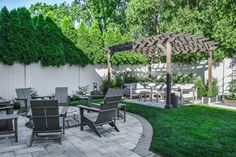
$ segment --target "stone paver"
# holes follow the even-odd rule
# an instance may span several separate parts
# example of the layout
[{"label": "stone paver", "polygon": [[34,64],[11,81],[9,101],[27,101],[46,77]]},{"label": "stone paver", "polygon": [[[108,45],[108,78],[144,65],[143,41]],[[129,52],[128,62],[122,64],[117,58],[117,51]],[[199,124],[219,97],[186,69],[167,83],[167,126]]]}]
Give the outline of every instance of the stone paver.
[{"label": "stone paver", "polygon": [[0,157],[141,157],[133,151],[137,144],[142,134],[143,130],[142,125],[138,119],[128,114],[127,115],[127,121],[125,124],[122,119],[116,122],[120,132],[117,132],[108,125],[106,125],[100,128],[102,132],[102,138],[98,137],[93,131],[86,126],[84,127],[84,131],[80,131],[80,127],[75,127],[66,129],[62,141],[62,145],[54,141],[36,142],[33,143],[32,147],[28,147],[30,139],[31,133],[31,129],[25,127],[25,123],[29,120],[24,117],[19,117],[18,124],[19,142],[17,143],[14,142],[14,138],[0,138]]}]

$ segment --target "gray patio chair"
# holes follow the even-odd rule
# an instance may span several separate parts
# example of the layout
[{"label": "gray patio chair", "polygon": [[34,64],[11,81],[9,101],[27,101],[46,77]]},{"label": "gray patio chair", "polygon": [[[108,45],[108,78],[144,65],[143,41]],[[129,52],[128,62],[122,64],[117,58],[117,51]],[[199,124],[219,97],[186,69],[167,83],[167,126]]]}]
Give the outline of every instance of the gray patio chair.
[{"label": "gray patio chair", "polygon": [[[118,99],[120,100],[121,98],[121,96],[115,96],[113,97],[106,97],[106,98],[104,102],[102,106],[101,104],[101,109],[80,105],[79,106],[80,110],[81,122],[81,130],[83,130],[83,128],[84,124],[88,125],[88,127],[94,131],[99,137],[102,137],[101,134],[97,128],[98,126],[102,126],[103,125],[108,124],[112,127],[117,131],[119,132],[119,130],[115,124],[115,118],[119,102]],[[90,111],[94,111],[86,114],[84,114],[84,110]]]},{"label": "gray patio chair", "polygon": [[[29,146],[31,147],[34,140],[47,140],[52,139],[50,140],[58,139],[60,144],[61,144],[62,128],[60,125],[59,116],[60,118],[58,106],[58,101],[56,100],[34,100],[32,101],[31,102],[32,117],[33,123],[33,128]],[[50,137],[44,138],[40,138],[39,134],[49,134],[47,133],[57,133],[57,135],[53,137],[49,138]],[[52,136],[51,134],[49,135]]]},{"label": "gray patio chair", "polygon": [[32,91],[31,88],[19,88],[15,89],[17,96],[17,97],[18,98],[14,99],[20,103],[20,108],[17,113],[18,114],[26,114],[28,111],[30,106],[31,96]]},{"label": "gray patio chair", "polygon": [[65,105],[69,105],[70,101],[70,97],[68,95],[68,87],[56,87],[55,92],[54,100],[58,100],[58,104],[61,106]]},{"label": "gray patio chair", "polygon": [[[116,118],[117,116],[119,120],[120,116],[121,117],[125,120],[123,121],[126,122],[126,108],[124,104],[120,105],[119,105],[124,93],[124,90],[122,89],[109,88],[102,102],[100,103],[93,103],[91,102],[91,98],[88,98],[88,106],[100,109],[108,109],[116,108],[117,110]],[[124,111],[122,114],[120,111],[123,107]]]},{"label": "gray patio chair", "polygon": [[[0,135],[6,134],[10,134],[14,133],[15,135],[15,139],[16,143],[18,141],[17,126],[17,116],[13,114],[13,106],[10,106],[10,101],[5,101],[7,102],[0,102]],[[13,120],[15,120],[14,127],[13,124]]]},{"label": "gray patio chair", "polygon": [[[110,104],[110,102],[116,103],[117,106],[121,100],[121,99],[123,95],[123,89],[119,89],[109,88],[105,96],[104,97],[103,102],[99,103],[92,103],[91,100],[92,98],[90,97],[88,101],[88,106],[97,108],[101,109],[105,108],[106,110],[107,108],[106,106]],[[112,108],[113,108],[113,106],[109,106]]]}]

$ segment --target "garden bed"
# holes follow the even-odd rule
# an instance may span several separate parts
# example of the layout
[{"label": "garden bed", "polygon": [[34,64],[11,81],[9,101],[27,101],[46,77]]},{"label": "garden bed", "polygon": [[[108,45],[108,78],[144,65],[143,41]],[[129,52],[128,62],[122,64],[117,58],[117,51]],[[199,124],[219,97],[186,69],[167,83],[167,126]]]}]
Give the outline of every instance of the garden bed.
[{"label": "garden bed", "polygon": [[224,105],[229,106],[231,106],[236,107],[236,100],[234,100],[224,99]]}]

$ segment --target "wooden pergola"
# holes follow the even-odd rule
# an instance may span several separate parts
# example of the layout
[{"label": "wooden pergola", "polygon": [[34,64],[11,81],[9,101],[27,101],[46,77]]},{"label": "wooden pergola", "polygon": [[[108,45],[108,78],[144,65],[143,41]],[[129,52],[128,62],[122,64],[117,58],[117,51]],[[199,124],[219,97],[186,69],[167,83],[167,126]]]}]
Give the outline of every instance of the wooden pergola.
[{"label": "wooden pergola", "polygon": [[183,33],[167,32],[168,33],[163,33],[159,35],[154,36],[145,38],[140,40],[137,40],[111,46],[107,48],[108,73],[108,80],[109,86],[111,83],[111,58],[114,53],[125,51],[133,51],[141,53],[145,55],[149,58],[164,56],[166,56],[166,83],[167,87],[166,92],[166,108],[170,108],[171,106],[171,55],[183,54],[190,53],[203,52],[208,54],[208,88],[211,94],[212,80],[212,51],[217,48],[217,43],[203,36],[196,35]]}]

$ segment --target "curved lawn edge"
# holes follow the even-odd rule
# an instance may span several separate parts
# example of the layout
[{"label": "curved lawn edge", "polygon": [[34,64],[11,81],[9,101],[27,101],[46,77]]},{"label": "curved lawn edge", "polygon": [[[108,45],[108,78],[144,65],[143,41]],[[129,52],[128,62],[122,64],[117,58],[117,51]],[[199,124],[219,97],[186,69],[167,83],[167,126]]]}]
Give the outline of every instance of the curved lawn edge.
[{"label": "curved lawn edge", "polygon": [[159,157],[159,155],[152,153],[154,152],[149,151],[151,145],[153,133],[153,129],[150,123],[144,118],[136,114],[128,112],[130,113],[127,113],[134,117],[138,119],[142,125],[143,129],[143,131],[138,143],[134,149],[133,150],[135,153],[143,157]]}]

